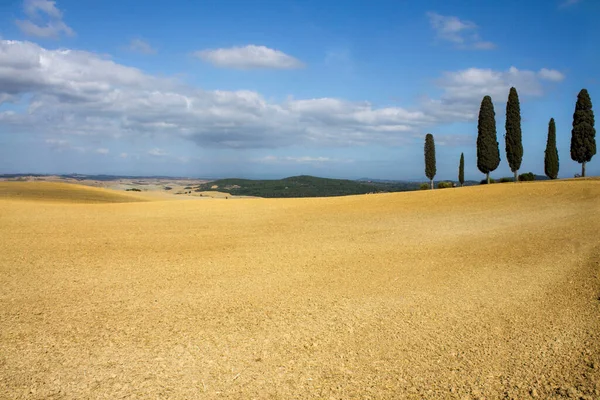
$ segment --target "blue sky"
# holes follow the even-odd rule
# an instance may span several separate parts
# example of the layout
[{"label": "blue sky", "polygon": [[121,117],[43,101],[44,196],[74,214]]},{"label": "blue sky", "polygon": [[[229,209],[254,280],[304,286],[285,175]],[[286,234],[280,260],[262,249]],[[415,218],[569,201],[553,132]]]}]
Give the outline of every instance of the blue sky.
[{"label": "blue sky", "polygon": [[[580,172],[580,165],[570,159],[569,147],[573,108],[580,88],[588,88],[593,101],[600,102],[600,54],[598,50],[600,3],[594,0],[446,1],[209,1],[85,2],[70,0],[0,1],[0,173],[89,173],[223,177],[274,178],[302,174],[347,178],[424,179],[423,143],[426,132],[435,134],[438,171],[436,179],[456,179],[460,152],[465,152],[467,179],[483,179],[476,167],[477,112],[484,94],[493,96],[502,161],[492,176],[511,176],[504,151],[504,116],[509,87],[516,86],[521,102],[524,154],[521,170],[543,174],[543,159],[549,118],[556,118],[561,178]],[[588,173],[600,175],[599,154],[588,165]]]}]

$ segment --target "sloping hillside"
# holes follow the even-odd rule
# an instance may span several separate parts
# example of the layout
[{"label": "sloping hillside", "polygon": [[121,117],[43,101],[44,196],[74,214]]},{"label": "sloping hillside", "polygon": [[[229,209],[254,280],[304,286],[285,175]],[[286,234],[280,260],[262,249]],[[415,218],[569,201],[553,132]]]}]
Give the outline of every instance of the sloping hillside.
[{"label": "sloping hillside", "polygon": [[600,181],[538,182],[363,196],[298,199],[255,199],[126,203],[103,206],[80,204],[43,205],[30,201],[0,201],[0,398],[107,398],[234,399],[269,398],[295,399],[502,398],[598,398],[600,390]]},{"label": "sloping hillside", "polygon": [[135,202],[144,201],[143,197],[115,191],[87,186],[73,184],[49,182],[0,182],[0,200],[20,200],[46,202],[81,203],[114,203]]}]

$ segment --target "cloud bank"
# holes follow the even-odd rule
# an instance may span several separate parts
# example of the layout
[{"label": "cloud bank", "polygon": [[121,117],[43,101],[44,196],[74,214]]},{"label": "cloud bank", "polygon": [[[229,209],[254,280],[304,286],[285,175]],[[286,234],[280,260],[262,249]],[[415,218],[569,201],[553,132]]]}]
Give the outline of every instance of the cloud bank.
[{"label": "cloud bank", "polygon": [[[258,93],[251,91],[206,91],[174,79],[152,76],[138,69],[123,65],[93,53],[66,49],[49,50],[31,42],[0,40],[0,131],[13,133],[24,132],[40,135],[40,139],[66,140],[74,136],[84,136],[101,140],[105,138],[150,137],[186,140],[205,147],[224,148],[275,148],[294,145],[313,146],[345,146],[371,144],[395,145],[412,142],[425,131],[440,124],[475,120],[482,96],[489,94],[496,101],[505,102],[510,86],[517,86],[520,96],[541,96],[546,85],[562,80],[561,72],[546,68],[539,71],[522,70],[512,67],[504,71],[474,68],[445,73],[434,82],[441,94],[436,98],[423,98],[411,108],[376,106],[368,102],[353,102],[336,98],[288,99],[281,102],[270,102]],[[48,145],[67,146],[58,142]]]}]

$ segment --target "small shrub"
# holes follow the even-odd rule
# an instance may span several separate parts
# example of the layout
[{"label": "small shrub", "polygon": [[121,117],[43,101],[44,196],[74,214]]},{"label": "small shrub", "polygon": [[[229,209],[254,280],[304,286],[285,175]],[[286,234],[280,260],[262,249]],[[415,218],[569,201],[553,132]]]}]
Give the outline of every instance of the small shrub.
[{"label": "small shrub", "polygon": [[438,184],[438,188],[441,189],[448,188],[452,188],[453,186],[452,182],[439,182]]},{"label": "small shrub", "polygon": [[172,190],[172,187],[166,186],[165,185],[164,190]]},{"label": "small shrub", "polygon": [[422,183],[419,187],[420,190],[428,190],[430,188],[430,184],[426,183]]},{"label": "small shrub", "polygon": [[126,191],[130,191],[141,192],[141,189],[135,188],[128,188],[130,189],[126,189]]},{"label": "small shrub", "polygon": [[[484,179],[480,181],[480,184],[487,184],[487,179]],[[490,184],[496,183],[496,181],[492,178],[490,178]]]},{"label": "small shrub", "polygon": [[512,178],[508,177],[505,177],[501,178],[499,182],[502,183],[512,182],[515,180]]},{"label": "small shrub", "polygon": [[532,172],[529,172],[521,174],[518,177],[519,181],[533,181],[535,180],[535,176]]}]

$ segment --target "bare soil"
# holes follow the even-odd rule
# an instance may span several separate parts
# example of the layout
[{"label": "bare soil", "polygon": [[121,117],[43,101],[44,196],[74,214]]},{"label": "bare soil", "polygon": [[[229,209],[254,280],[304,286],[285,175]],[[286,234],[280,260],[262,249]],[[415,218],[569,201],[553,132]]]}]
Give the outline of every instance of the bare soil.
[{"label": "bare soil", "polygon": [[539,182],[338,198],[165,201],[131,194],[128,202],[119,202],[124,193],[97,189],[98,199],[85,187],[65,196],[65,188],[36,187],[28,198],[19,197],[25,183],[0,184],[0,399],[158,398],[187,399],[233,398],[238,399],[534,398],[600,398],[600,181],[578,181]]}]

